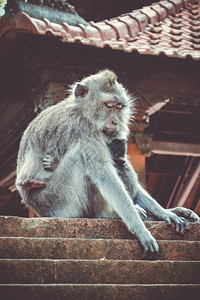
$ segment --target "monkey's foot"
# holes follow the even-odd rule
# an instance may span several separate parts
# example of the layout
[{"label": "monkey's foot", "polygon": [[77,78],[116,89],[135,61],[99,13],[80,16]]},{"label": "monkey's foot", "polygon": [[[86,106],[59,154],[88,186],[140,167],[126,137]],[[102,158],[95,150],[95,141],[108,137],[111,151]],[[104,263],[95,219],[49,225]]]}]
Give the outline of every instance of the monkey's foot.
[{"label": "monkey's foot", "polygon": [[147,215],[146,211],[137,204],[136,203],[135,207],[138,213],[143,221],[147,219]]},{"label": "monkey's foot", "polygon": [[24,181],[26,180],[22,181],[21,181],[16,184],[19,186],[27,186],[29,189],[42,188],[46,187],[46,183],[45,183],[41,181],[30,180]]}]

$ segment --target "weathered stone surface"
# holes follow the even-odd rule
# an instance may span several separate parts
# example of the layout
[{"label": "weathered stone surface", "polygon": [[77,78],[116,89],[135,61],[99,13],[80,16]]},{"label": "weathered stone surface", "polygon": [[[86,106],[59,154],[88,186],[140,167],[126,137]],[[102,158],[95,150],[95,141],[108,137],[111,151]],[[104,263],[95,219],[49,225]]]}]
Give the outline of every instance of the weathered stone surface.
[{"label": "weathered stone surface", "polygon": [[69,219],[46,218],[32,218],[10,217],[0,217],[0,236],[9,236],[13,237],[17,236],[32,237],[67,237],[71,238],[75,237],[74,228],[74,219],[68,218]]},{"label": "weathered stone surface", "polygon": [[[131,233],[120,219],[109,220],[107,219],[86,219],[68,218],[64,219],[54,218],[30,218],[8,217],[0,217],[0,236],[9,236],[40,237],[46,237],[87,238],[123,239],[135,239],[135,235]],[[146,226],[151,232],[156,239],[165,240],[191,240],[196,241],[200,240],[200,223],[190,223],[190,230],[183,235],[176,233],[174,226],[168,228],[165,222],[145,222]]]},{"label": "weathered stone surface", "polygon": [[54,261],[54,278],[56,283],[88,283],[86,284],[95,283],[105,283],[109,284],[113,283],[118,284],[130,284],[137,283],[144,284],[181,283],[200,283],[200,262],[179,262],[157,261],[112,261],[108,260],[100,261],[99,260],[93,261],[77,261],[73,260],[69,261],[61,261]]},{"label": "weathered stone surface", "polygon": [[195,300],[199,300],[200,289],[200,285],[163,285],[123,285],[98,285],[67,284],[53,285],[33,285],[0,285],[0,294],[2,295],[2,299],[17,300],[56,300],[91,300],[99,300],[117,300],[121,299],[126,300],[155,300],[159,299],[166,300],[186,300],[190,299]]},{"label": "weathered stone surface", "polygon": [[[126,260],[131,259],[133,260],[144,259],[142,246],[135,240],[104,239],[76,239],[68,238],[70,239],[62,238],[37,238],[15,237],[14,238],[2,237],[0,240],[0,258],[29,258],[68,259],[101,259],[105,257],[107,259],[121,259]],[[200,260],[200,242],[194,241],[159,241],[158,243],[160,248],[158,253],[155,257],[155,259],[164,260]]]},{"label": "weathered stone surface", "polygon": [[53,283],[54,273],[54,265],[53,260],[28,260],[24,259],[20,260],[6,259],[7,260],[0,259],[0,283],[22,283],[26,284],[29,283]]},{"label": "weathered stone surface", "polygon": [[6,283],[4,284],[15,283],[21,284],[28,283],[69,283],[92,284],[139,284],[164,284],[168,283],[175,284],[180,283],[187,284],[195,284],[200,283],[200,262],[188,262],[156,261],[146,261],[102,260],[8,260],[0,260],[0,283]]},{"label": "weathered stone surface", "polygon": [[4,300],[11,299],[42,300],[79,299],[108,299],[153,300],[158,299],[174,300],[199,299],[200,287],[200,224],[190,224],[190,231],[183,236],[176,233],[174,227],[168,228],[164,222],[146,222],[146,225],[157,239],[160,248],[158,253],[155,257],[155,261],[143,261],[143,249],[133,234],[129,232],[121,220],[71,219],[58,219],[38,218],[32,219],[9,217],[0,217],[0,299]]}]

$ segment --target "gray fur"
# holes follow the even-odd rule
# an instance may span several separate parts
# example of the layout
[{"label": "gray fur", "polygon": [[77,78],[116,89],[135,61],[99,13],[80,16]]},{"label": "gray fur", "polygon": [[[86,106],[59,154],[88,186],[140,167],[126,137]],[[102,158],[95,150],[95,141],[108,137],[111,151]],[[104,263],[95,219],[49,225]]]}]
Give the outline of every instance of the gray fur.
[{"label": "gray fur", "polygon": [[[165,220],[168,224],[174,222],[178,231],[183,232],[187,227],[187,222],[172,212],[161,207],[142,187],[139,183],[136,174],[126,156],[127,166],[122,170],[117,169],[113,161],[112,156],[106,144],[114,139],[127,139],[129,131],[128,127],[133,107],[131,98],[121,84],[117,82],[115,74],[107,69],[87,78],[72,86],[70,97],[42,112],[33,120],[25,131],[21,141],[18,156],[16,185],[25,204],[36,212],[38,216],[47,217],[94,217],[107,218],[120,217],[131,231],[135,232],[146,252],[154,253],[158,251],[158,246],[155,240],[145,226],[142,220],[148,215],[155,217],[160,220]],[[105,107],[105,101],[124,104],[122,109],[110,109]],[[28,181],[42,182],[47,186],[30,189],[28,185]]]}]

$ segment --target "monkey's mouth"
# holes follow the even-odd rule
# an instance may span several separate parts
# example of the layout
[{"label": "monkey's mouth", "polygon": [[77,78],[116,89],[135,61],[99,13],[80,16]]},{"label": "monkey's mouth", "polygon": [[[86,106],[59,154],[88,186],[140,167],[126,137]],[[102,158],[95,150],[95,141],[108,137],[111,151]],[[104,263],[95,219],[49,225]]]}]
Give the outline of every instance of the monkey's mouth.
[{"label": "monkey's mouth", "polygon": [[103,129],[103,133],[108,136],[112,137],[116,135],[117,133],[117,129],[115,128],[107,128],[107,127]]}]

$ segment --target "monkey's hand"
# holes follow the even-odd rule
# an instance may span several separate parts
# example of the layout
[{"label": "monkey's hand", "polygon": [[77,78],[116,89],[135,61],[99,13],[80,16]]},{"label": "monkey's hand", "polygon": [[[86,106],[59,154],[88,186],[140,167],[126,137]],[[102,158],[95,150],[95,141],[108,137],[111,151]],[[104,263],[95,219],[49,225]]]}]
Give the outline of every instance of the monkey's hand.
[{"label": "monkey's hand", "polygon": [[143,258],[146,259],[151,260],[155,259],[155,256],[159,249],[158,245],[155,239],[147,229],[145,227],[145,229],[139,232],[138,234],[135,232],[140,242],[144,249],[144,254]]},{"label": "monkey's hand", "polygon": [[163,220],[167,223],[168,226],[171,226],[172,223],[174,223],[176,228],[176,231],[182,234],[184,234],[185,231],[189,229],[189,226],[187,220],[185,218],[177,216],[175,213],[168,211],[170,210],[165,209],[165,213],[162,219]]},{"label": "monkey's hand", "polygon": [[183,217],[189,221],[190,222],[200,222],[200,217],[195,213],[191,210],[187,208],[183,207],[174,207],[176,208],[172,208],[168,210],[170,211],[181,217]]},{"label": "monkey's hand", "polygon": [[45,170],[52,171],[52,172],[56,169],[57,165],[56,167],[53,157],[49,156],[51,155],[46,155],[43,159],[43,166]]},{"label": "monkey's hand", "polygon": [[145,210],[137,204],[136,203],[135,207],[139,215],[143,221],[147,219],[147,214]]}]

